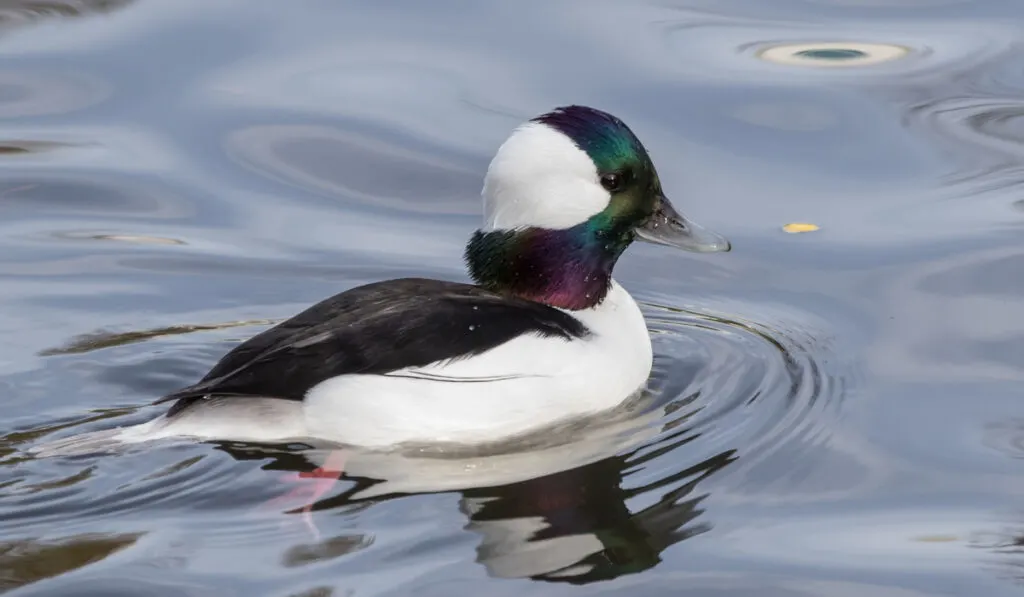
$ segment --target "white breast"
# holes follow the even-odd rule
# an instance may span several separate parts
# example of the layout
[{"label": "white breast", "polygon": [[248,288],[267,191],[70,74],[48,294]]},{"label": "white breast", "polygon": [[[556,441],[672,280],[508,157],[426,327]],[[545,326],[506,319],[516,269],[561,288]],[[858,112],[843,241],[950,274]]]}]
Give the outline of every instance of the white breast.
[{"label": "white breast", "polygon": [[[567,418],[591,414],[617,406],[643,386],[651,370],[652,350],[644,319],[633,298],[615,281],[605,300],[594,309],[571,312],[594,332],[585,339],[573,340],[522,336],[476,357],[403,370],[386,375],[344,375],[322,382],[309,391],[303,408],[309,433],[313,436],[366,447],[385,447],[403,443],[426,442],[479,443],[506,439]],[[466,333],[483,332],[476,328]]]}]

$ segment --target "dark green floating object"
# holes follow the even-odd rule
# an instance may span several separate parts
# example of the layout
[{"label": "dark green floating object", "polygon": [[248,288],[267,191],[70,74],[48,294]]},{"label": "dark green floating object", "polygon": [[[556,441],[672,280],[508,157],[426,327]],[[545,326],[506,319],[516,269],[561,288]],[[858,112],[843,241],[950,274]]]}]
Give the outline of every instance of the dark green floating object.
[{"label": "dark green floating object", "polygon": [[866,53],[860,50],[849,48],[823,48],[819,49],[806,49],[795,53],[795,55],[805,58],[819,60],[840,61],[857,59],[867,57]]},{"label": "dark green floating object", "polygon": [[757,56],[766,61],[789,66],[840,68],[866,67],[906,57],[912,51],[909,47],[893,44],[843,41],[818,41],[812,42],[778,44],[764,48],[757,52]]}]

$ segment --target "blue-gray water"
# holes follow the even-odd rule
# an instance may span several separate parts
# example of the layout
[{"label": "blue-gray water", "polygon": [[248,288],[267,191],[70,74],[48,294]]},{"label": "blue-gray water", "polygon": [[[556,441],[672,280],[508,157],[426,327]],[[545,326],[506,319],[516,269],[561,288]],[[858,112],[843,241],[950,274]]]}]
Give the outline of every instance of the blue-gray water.
[{"label": "blue-gray water", "polygon": [[[0,590],[16,595],[504,596],[598,594],[789,597],[1016,596],[1024,581],[1024,178],[1024,6],[1015,0],[603,0],[490,2],[291,0],[0,0]],[[23,451],[44,441],[149,419],[162,411],[148,402],[201,376],[232,344],[326,296],[371,280],[411,274],[464,280],[460,249],[479,220],[479,188],[490,154],[518,122],[566,102],[588,104],[622,116],[646,144],[677,207],[734,241],[733,253],[700,256],[647,245],[630,248],[616,276],[643,303],[656,345],[652,395],[622,442],[595,456],[563,472],[543,453],[514,480],[463,489],[375,495],[372,475],[345,478],[312,515],[319,538],[294,514],[260,505],[289,491],[284,474],[311,468],[287,451],[240,445],[158,445],[117,455],[35,459]],[[789,222],[817,223],[818,232],[785,234]],[[424,464],[413,466],[428,483],[445,477]]]}]

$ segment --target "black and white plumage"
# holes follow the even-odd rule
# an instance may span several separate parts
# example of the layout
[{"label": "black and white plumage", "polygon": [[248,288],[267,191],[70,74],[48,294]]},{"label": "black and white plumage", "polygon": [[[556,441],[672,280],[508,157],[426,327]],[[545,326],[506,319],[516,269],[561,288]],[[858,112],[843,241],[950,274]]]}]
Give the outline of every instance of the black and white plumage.
[{"label": "black and white plumage", "polygon": [[598,413],[618,405],[643,387],[652,365],[651,343],[640,308],[611,275],[617,259],[635,238],[696,251],[728,251],[729,242],[679,215],[665,196],[653,164],[642,145],[621,120],[591,108],[570,105],[522,124],[501,146],[488,168],[483,187],[484,226],[472,236],[466,255],[475,284],[419,279],[388,280],[347,290],[246,341],[224,356],[202,380],[156,401],[173,403],[167,413],[149,422],[104,434],[107,440],[134,442],[173,437],[261,441],[324,440],[377,449],[422,442],[488,443],[510,438],[568,419]]},{"label": "black and white plumage", "polygon": [[[411,278],[376,282],[342,292],[247,340],[224,356],[200,382],[159,399],[157,403],[176,401],[168,413],[170,418],[207,396],[267,396],[300,402],[318,384],[333,377],[353,374],[386,375],[434,363],[474,357],[525,334],[568,341],[585,338],[591,331],[571,314],[543,304],[491,292],[474,285],[429,279]],[[451,378],[452,382],[470,380]]]}]

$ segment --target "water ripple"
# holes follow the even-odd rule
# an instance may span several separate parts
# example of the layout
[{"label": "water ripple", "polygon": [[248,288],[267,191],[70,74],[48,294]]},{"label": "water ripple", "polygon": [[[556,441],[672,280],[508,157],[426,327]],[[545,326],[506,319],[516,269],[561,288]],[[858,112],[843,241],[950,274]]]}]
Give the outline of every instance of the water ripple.
[{"label": "water ripple", "polygon": [[[830,428],[850,392],[849,383],[854,377],[854,368],[836,357],[829,346],[827,327],[803,314],[773,312],[769,305],[758,305],[758,322],[738,315],[651,305],[653,311],[648,317],[660,357],[656,362],[654,378],[664,385],[662,393],[675,397],[667,403],[667,409],[683,409],[686,433],[701,440],[687,447],[687,454],[704,453],[698,447],[706,446],[710,453],[724,446],[736,446],[741,463],[736,470],[747,470],[782,449],[808,451],[828,442]],[[740,304],[732,313],[744,312]],[[800,461],[794,453],[792,462]]]},{"label": "water ripple", "polygon": [[958,196],[1005,189],[1024,182],[1024,167],[1021,163],[1024,152],[1024,101],[1008,97],[958,96],[930,99],[908,106],[905,111],[904,126],[922,136],[932,139],[937,147],[952,156],[952,167],[936,182],[943,187],[943,192]]},{"label": "water ripple", "polygon": [[80,73],[36,71],[8,69],[0,71],[0,119],[9,119],[68,113],[80,110],[93,105],[107,98],[111,92],[109,85],[100,79]]},{"label": "water ripple", "polygon": [[809,23],[763,20],[751,21],[707,15],[697,19],[691,18],[681,24],[669,22],[663,29],[670,52],[683,58],[679,66],[688,78],[708,78],[777,85],[822,82],[848,82],[860,86],[893,82],[904,87],[936,77],[948,78],[951,72],[962,72],[974,65],[1011,52],[1017,45],[1017,31],[993,21],[976,22],[974,27],[967,27],[962,23],[916,21],[912,23],[830,21]]},{"label": "water ripple", "polygon": [[112,12],[131,4],[134,0],[7,0],[0,8],[0,26],[8,26],[25,25],[49,18],[58,17],[78,17]]},{"label": "water ripple", "polygon": [[[313,506],[317,522],[331,538],[309,543],[299,524],[284,524],[273,510],[253,517],[238,510],[282,491],[261,472],[240,463],[258,461],[267,470],[310,471],[325,454],[302,446],[265,446],[216,441],[216,452],[198,445],[155,446],[118,455],[117,462],[146,461],[145,467],[115,464],[110,458],[54,459],[27,476],[17,475],[0,508],[10,531],[27,536],[70,512],[87,528],[116,516],[133,531],[145,517],[167,517],[182,509],[191,510],[188,525],[203,525],[206,549],[254,549],[275,544],[288,567],[335,557],[373,545],[375,536],[337,532],[334,515],[348,516],[367,508],[378,509],[420,493],[458,492],[460,511],[479,540],[477,560],[492,576],[584,584],[656,567],[663,549],[709,531],[715,524],[704,512],[709,477],[743,477],[743,471],[784,447],[806,450],[828,440],[828,425],[846,394],[846,374],[828,355],[821,324],[784,314],[759,322],[735,315],[665,305],[645,304],[657,357],[647,393],[619,410],[489,449],[416,448],[396,453],[350,453],[346,462],[346,483]],[[420,557],[418,543],[394,545],[396,562]],[[126,335],[127,341],[169,343],[174,336],[142,333]],[[144,413],[128,410],[121,419],[104,421],[105,426],[135,423]],[[122,342],[88,341],[88,350],[109,350]],[[167,357],[154,351],[150,368],[168,369]],[[72,348],[62,358],[86,357]],[[27,433],[20,441],[32,441],[39,433]],[[20,456],[11,455],[5,463],[21,462]],[[223,517],[211,527],[208,515]],[[230,454],[238,463],[213,454]],[[296,510],[284,508],[285,520]]]},{"label": "water ripple", "polygon": [[228,152],[237,160],[263,175],[309,191],[357,201],[367,206],[395,208],[430,214],[477,214],[480,174],[477,164],[460,163],[451,157],[445,158],[437,147],[416,151],[408,141],[394,144],[352,131],[323,126],[293,125],[266,125],[238,130],[228,136],[226,143]]}]

